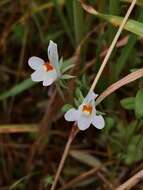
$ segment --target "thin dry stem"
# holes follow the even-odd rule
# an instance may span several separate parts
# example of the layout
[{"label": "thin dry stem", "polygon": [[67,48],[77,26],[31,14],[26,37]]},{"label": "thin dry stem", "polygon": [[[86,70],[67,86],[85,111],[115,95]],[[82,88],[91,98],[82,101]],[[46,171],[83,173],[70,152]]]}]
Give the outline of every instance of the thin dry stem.
[{"label": "thin dry stem", "polygon": [[0,125],[0,134],[4,134],[5,132],[5,134],[12,133],[34,133],[38,131],[38,128],[36,124],[12,124],[10,125]]},{"label": "thin dry stem", "polygon": [[132,82],[142,77],[143,77],[143,68],[139,69],[138,70],[131,73],[127,75],[118,81],[109,86],[106,90],[102,92],[96,100],[96,105],[98,105],[102,101],[108,96],[123,86]]},{"label": "thin dry stem", "polygon": [[[26,172],[33,169],[34,163],[33,165],[34,161],[33,160],[36,154],[39,150],[39,145],[40,147],[40,151],[42,151],[42,148],[41,143],[45,135],[46,134],[47,134],[47,132],[50,129],[46,126],[48,126],[50,120],[49,119],[50,111],[49,111],[55,99],[57,92],[56,88],[53,93],[52,97],[48,103],[46,111],[39,125],[38,131],[37,131],[39,135],[38,137],[32,145],[31,145],[29,154],[28,159],[26,166]],[[46,132],[46,133],[45,134],[45,130]]]},{"label": "thin dry stem", "polygon": [[93,168],[88,171],[83,173],[77,177],[73,179],[66,184],[62,187],[59,189],[57,190],[64,190],[70,188],[75,186],[73,185],[75,185],[80,182],[91,176],[95,175],[95,173],[96,173],[103,167],[96,167],[94,168]]},{"label": "thin dry stem", "polygon": [[112,190],[114,189],[113,184],[107,179],[105,177],[101,172],[98,172],[97,175],[103,182],[107,188],[111,189]]},{"label": "thin dry stem", "polygon": [[115,46],[117,42],[117,41],[119,38],[122,31],[123,30],[126,23],[135,5],[137,1],[138,0],[133,0],[123,20],[113,40],[105,57],[99,70],[95,78],[89,91],[92,92],[94,90],[97,83],[104,69],[104,68],[106,65]]},{"label": "thin dry stem", "polygon": [[129,179],[124,183],[115,189],[118,190],[124,190],[128,189],[128,190],[135,186],[139,181],[143,180],[143,170],[140,171],[132,177]]},{"label": "thin dry stem", "polygon": [[114,163],[111,161],[108,162],[99,166],[97,166],[81,174],[70,181],[62,187],[57,190],[63,190],[71,188],[76,187],[77,184],[88,178],[92,176],[95,176],[96,173],[101,170],[104,170],[106,166],[108,166]]},{"label": "thin dry stem", "polygon": [[73,140],[77,134],[79,130],[77,127],[78,126],[73,125],[73,126],[70,133],[67,143],[65,147],[64,152],[61,159],[59,166],[56,173],[55,178],[50,190],[54,190],[55,189],[60,175],[66,159],[70,148],[71,144]]}]

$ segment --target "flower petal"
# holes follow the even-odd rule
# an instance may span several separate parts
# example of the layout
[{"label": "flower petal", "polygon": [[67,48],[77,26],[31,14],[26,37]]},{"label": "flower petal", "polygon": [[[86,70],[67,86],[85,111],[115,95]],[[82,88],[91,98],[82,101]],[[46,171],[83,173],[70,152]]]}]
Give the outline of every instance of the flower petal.
[{"label": "flower petal", "polygon": [[43,86],[49,86],[55,81],[51,78],[48,79],[43,81]]},{"label": "flower petal", "polygon": [[59,59],[58,55],[57,44],[50,40],[50,42],[48,48],[48,57],[51,64],[55,67],[58,72],[59,72],[59,62],[58,64]]},{"label": "flower petal", "polygon": [[29,57],[28,64],[32,69],[37,70],[41,69],[41,67],[44,63],[44,60],[38,57],[34,56],[30,58]]},{"label": "flower petal", "polygon": [[44,73],[43,86],[48,86],[52,84],[57,78],[57,75],[56,70],[52,70],[54,71],[49,71]]},{"label": "flower petal", "polygon": [[99,95],[94,93],[94,92],[89,92],[85,98],[86,101],[90,101],[95,99],[95,98]]},{"label": "flower petal", "polygon": [[91,121],[91,117],[81,116],[77,122],[78,128],[81,130],[85,130],[90,127]]},{"label": "flower petal", "polygon": [[102,115],[96,116],[98,115],[94,115],[92,119],[92,123],[97,129],[101,129],[104,128],[105,124],[105,123],[104,119]]},{"label": "flower petal", "polygon": [[31,79],[36,82],[38,82],[43,81],[44,77],[43,79],[43,72],[41,71],[37,71],[39,70],[35,71],[35,72],[31,74]]},{"label": "flower petal", "polygon": [[99,94],[96,94],[93,92],[89,92],[85,98],[84,97],[83,104],[85,104],[91,102],[93,99],[93,102],[98,95]]},{"label": "flower petal", "polygon": [[64,116],[65,120],[70,121],[77,121],[79,119],[79,115],[80,115],[79,111],[73,108],[72,108],[66,112]]}]

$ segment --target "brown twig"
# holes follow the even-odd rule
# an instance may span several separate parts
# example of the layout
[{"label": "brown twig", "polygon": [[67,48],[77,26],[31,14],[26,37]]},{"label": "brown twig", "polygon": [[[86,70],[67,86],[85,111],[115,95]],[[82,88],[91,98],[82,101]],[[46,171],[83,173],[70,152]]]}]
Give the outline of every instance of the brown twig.
[{"label": "brown twig", "polygon": [[57,190],[64,190],[72,187],[76,184],[93,175],[102,168],[101,165],[100,167],[96,167],[91,169],[88,171],[83,173],[70,181],[62,187],[59,189]]},{"label": "brown twig", "polygon": [[0,133],[3,133],[1,134],[6,133],[4,134],[11,133],[24,133],[37,132],[38,130],[37,126],[34,124],[11,124],[9,125],[0,125]]},{"label": "brown twig", "polygon": [[54,190],[55,189],[60,175],[66,159],[70,148],[72,142],[79,131],[79,130],[75,124],[74,124],[71,130],[67,143],[65,147],[64,152],[63,154],[60,162],[55,176],[54,181],[52,185],[50,190]]},{"label": "brown twig", "polygon": [[[47,134],[47,130],[49,130],[48,126],[49,124],[50,119],[49,118],[51,117],[49,117],[51,113],[51,111],[50,110],[55,99],[55,97],[57,93],[56,88],[53,93],[52,98],[51,98],[49,103],[48,104],[46,111],[39,125],[38,134],[39,135],[35,142],[32,145],[30,149],[30,153],[28,159],[26,169],[28,171],[33,169],[33,159],[35,155],[39,149],[39,145],[40,145],[43,138],[44,135],[45,137],[45,134]],[[46,130],[46,133],[45,132]]]},{"label": "brown twig", "polygon": [[134,175],[134,176],[130,178],[125,182],[123,184],[116,188],[116,190],[124,190],[128,189],[128,190],[135,186],[136,184],[142,180],[143,180],[143,170],[140,171]]},{"label": "brown twig", "polygon": [[105,177],[101,172],[98,172],[97,174],[100,179],[102,180],[106,187],[111,189],[112,190],[114,189],[113,184],[107,179]]},{"label": "brown twig", "polygon": [[98,105],[102,101],[108,96],[123,86],[132,82],[142,77],[143,75],[143,68],[139,69],[138,70],[131,73],[127,75],[118,81],[109,86],[106,90],[102,92],[96,100],[96,105]]}]

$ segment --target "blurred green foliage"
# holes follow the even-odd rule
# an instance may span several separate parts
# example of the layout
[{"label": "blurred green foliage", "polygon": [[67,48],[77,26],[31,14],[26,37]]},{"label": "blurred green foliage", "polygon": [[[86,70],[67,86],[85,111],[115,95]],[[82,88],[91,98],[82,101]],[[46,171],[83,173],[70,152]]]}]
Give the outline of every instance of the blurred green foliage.
[{"label": "blurred green foliage", "polygon": [[[73,86],[69,83],[62,80],[60,83],[63,95],[67,93],[72,94],[73,98],[69,103],[65,97],[62,110],[64,112],[68,110],[73,102],[77,108],[86,95],[93,80],[100,66],[110,44],[125,14],[131,0],[109,0],[93,1],[91,0],[85,1],[95,8],[94,14],[90,14],[84,11],[79,1],[73,0],[51,0],[47,1],[39,0],[19,1],[1,0],[0,3],[1,12],[0,14],[1,32],[0,45],[1,49],[0,54],[1,60],[0,71],[1,77],[0,81],[1,87],[0,91],[1,115],[1,123],[14,123],[37,122],[45,110],[45,102],[50,101],[47,97],[52,97],[52,88],[44,88],[40,85],[31,81],[30,77],[31,71],[27,65],[28,58],[34,55],[47,59],[47,47],[50,39],[58,43],[59,54],[63,59],[62,72],[70,70],[72,75],[78,75],[73,79],[75,83]],[[143,116],[143,95],[142,80],[140,80],[122,88],[106,99],[99,107],[101,112],[105,113],[106,123],[106,127],[100,134],[91,128],[84,136],[85,141],[76,139],[80,145],[76,148],[86,149],[90,148],[89,152],[95,151],[95,154],[102,163],[107,159],[118,162],[118,167],[115,175],[112,181],[114,181],[124,165],[132,167],[138,165],[143,159],[143,140],[142,136]],[[111,84],[126,75],[132,70],[142,67],[143,31],[143,0],[138,0],[137,4],[130,19],[127,24],[103,74],[94,92],[99,94]],[[45,150],[43,158],[37,158],[44,160],[42,169],[49,164],[50,172],[54,170],[50,168],[57,163],[57,156],[53,162],[49,158],[54,158],[54,154],[50,152],[53,147],[60,146],[65,144],[65,124],[60,114],[56,114],[52,133],[58,135],[46,143],[52,147],[48,153]],[[52,176],[46,174],[45,178],[41,175],[42,182],[46,187],[52,183]],[[22,141],[31,142],[29,135],[22,137],[18,135],[13,141],[17,141],[18,143]],[[27,162],[27,154],[26,150],[18,160],[25,159]],[[19,172],[19,179],[21,179],[24,173],[20,167]],[[17,182],[13,176],[13,170],[7,185],[11,184],[11,177]],[[81,50],[77,54],[77,49],[82,43]],[[27,188],[20,181],[21,187],[21,189]],[[1,162],[3,163],[3,157],[2,148],[1,153]],[[68,165],[75,164],[69,159]],[[73,57],[79,55],[78,59],[73,60]],[[5,170],[4,173],[2,181],[5,181]],[[114,162],[111,171],[115,168]],[[98,183],[100,188],[103,183]],[[16,151],[13,157],[18,155]],[[66,74],[65,78],[71,77]],[[16,170],[17,166],[11,169]],[[109,172],[111,177],[114,174]],[[48,160],[46,157],[46,152],[48,155]],[[2,163],[0,168],[4,167]],[[82,171],[87,168],[83,167]],[[53,105],[58,106],[58,103]],[[60,108],[57,113],[60,113]]]}]

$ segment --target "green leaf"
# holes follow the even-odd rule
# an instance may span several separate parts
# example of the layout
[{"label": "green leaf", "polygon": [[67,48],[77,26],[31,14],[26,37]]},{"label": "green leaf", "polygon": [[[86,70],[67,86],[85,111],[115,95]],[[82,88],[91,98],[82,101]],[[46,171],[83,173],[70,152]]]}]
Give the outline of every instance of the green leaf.
[{"label": "green leaf", "polygon": [[[103,14],[92,8],[92,7],[82,3],[83,8],[89,13],[98,17],[107,21],[115,26],[120,26],[124,18],[119,16],[111,15],[107,14]],[[129,31],[141,37],[143,37],[143,23],[136,21],[132,19],[129,19],[125,25],[124,28],[125,29],[128,31]]]},{"label": "green leaf", "polygon": [[69,65],[62,69],[61,72],[64,73],[75,66],[76,65],[72,64],[70,65]]},{"label": "green leaf", "polygon": [[80,4],[81,3],[77,1],[73,1],[73,8],[74,24],[74,29],[75,33],[76,45],[78,45],[80,43],[84,36],[85,30],[84,14],[83,10]]},{"label": "green leaf", "polygon": [[127,141],[128,141],[135,135],[137,127],[138,127],[138,121],[136,120],[134,121],[133,121],[130,123],[128,125],[125,129],[125,133],[126,132],[125,134],[126,138],[125,136],[126,140]]},{"label": "green leaf", "polygon": [[[93,156],[86,152],[78,150],[71,150],[69,153],[72,157],[80,162],[92,167],[97,167],[102,166],[102,163],[94,156]],[[106,170],[105,167],[104,170]]]},{"label": "green leaf", "polygon": [[61,111],[65,113],[66,112],[70,109],[74,107],[70,104],[65,104],[61,109]]},{"label": "green leaf", "polygon": [[18,24],[14,25],[13,30],[13,40],[19,43],[21,43],[21,39],[23,39],[24,33],[24,26],[20,23],[16,23]]},{"label": "green leaf", "polygon": [[15,96],[20,93],[30,88],[36,84],[37,83],[35,83],[30,79],[26,79],[28,80],[25,80],[19,84],[18,84],[9,90],[1,94],[0,95],[0,100],[3,100],[9,97]]},{"label": "green leaf", "polygon": [[[134,35],[135,34],[130,34],[127,44],[122,48],[120,55],[117,59],[116,64],[113,65],[113,80],[111,81],[116,81],[119,77],[121,73],[125,67],[127,63],[127,62],[129,59],[130,55],[134,49],[134,47],[136,43],[138,40],[138,36]],[[137,21],[142,22],[143,18],[143,8],[141,8],[137,11],[139,11],[139,15],[137,19]],[[132,70],[131,72],[133,72]]]},{"label": "green leaf", "polygon": [[134,97],[127,97],[129,98],[125,98],[120,101],[121,105],[124,109],[131,110],[133,110],[134,109],[135,99]]},{"label": "green leaf", "polygon": [[53,176],[48,175],[44,177],[43,181],[45,188],[52,184],[53,182]]},{"label": "green leaf", "polygon": [[125,163],[129,165],[135,162],[140,161],[143,157],[143,142],[142,135],[135,135],[131,140],[128,146],[127,151],[125,155]]},{"label": "green leaf", "polygon": [[135,114],[137,119],[139,119],[143,118],[143,89],[142,89],[138,90],[138,91],[135,98]]},{"label": "green leaf", "polygon": [[63,28],[67,34],[67,35],[69,38],[71,42],[71,43],[73,46],[74,48],[74,40],[71,32],[71,28],[69,24],[68,18],[64,15],[64,13],[60,8],[58,1],[59,0],[53,0],[54,5],[56,9],[56,13],[57,13],[60,20],[63,26]]},{"label": "green leaf", "polygon": [[74,99],[74,103],[77,108],[78,108],[81,103],[81,101],[75,98]]},{"label": "green leaf", "polygon": [[69,59],[63,61],[63,58],[61,58],[60,61],[60,68],[62,71],[70,65],[73,65],[74,63],[74,59],[73,58],[69,58]]},{"label": "green leaf", "polygon": [[67,80],[73,78],[74,78],[76,77],[68,74],[65,74],[61,76],[61,79]]},{"label": "green leaf", "polygon": [[78,100],[83,101],[84,98],[82,93],[80,89],[78,88],[76,88],[75,93],[76,96]]}]

